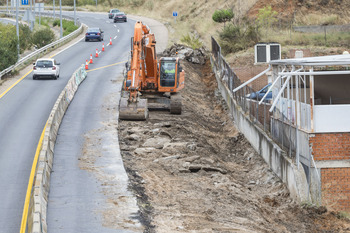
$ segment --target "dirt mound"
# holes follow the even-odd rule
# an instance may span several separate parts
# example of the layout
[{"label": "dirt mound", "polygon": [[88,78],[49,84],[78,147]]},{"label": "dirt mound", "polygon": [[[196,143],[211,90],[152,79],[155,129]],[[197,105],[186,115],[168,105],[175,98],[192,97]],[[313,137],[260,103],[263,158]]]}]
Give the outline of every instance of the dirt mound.
[{"label": "dirt mound", "polygon": [[119,138],[124,164],[127,169],[131,183],[131,188],[136,194],[146,228],[146,232],[279,232],[344,232],[350,229],[348,220],[338,219],[337,214],[326,212],[322,209],[301,207],[290,198],[288,190],[278,177],[272,172],[243,136],[237,130],[230,119],[220,96],[217,91],[217,85],[208,61],[203,65],[197,65],[184,60],[183,64],[186,74],[185,88],[181,91],[183,98],[183,115],[172,115],[168,112],[150,112],[150,119],[143,122],[119,121]]},{"label": "dirt mound", "polygon": [[184,59],[194,64],[197,64],[204,65],[207,59],[208,53],[204,48],[194,49],[184,45],[174,43],[176,44],[173,45],[167,49],[163,52],[162,56],[167,57],[179,57],[180,59]]}]

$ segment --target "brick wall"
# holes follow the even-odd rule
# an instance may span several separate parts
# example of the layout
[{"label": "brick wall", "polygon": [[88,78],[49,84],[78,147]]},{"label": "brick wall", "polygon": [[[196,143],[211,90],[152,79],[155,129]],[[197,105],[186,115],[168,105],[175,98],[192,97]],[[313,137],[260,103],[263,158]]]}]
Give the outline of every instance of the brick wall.
[{"label": "brick wall", "polygon": [[344,211],[350,212],[350,180],[349,182],[350,174],[350,168],[322,168],[321,171],[322,195],[322,204],[326,206],[329,210]]},{"label": "brick wall", "polygon": [[310,137],[310,146],[312,147],[313,155],[315,160],[339,160],[350,159],[350,133],[325,133],[323,134],[316,134],[312,137]]},{"label": "brick wall", "polygon": [[[244,67],[234,67],[232,68],[233,70],[236,74],[239,79],[243,82],[245,82],[257,75],[259,74],[268,68],[268,65],[261,65],[263,66]],[[267,76],[265,75],[263,75],[263,76],[254,81],[250,84],[249,85],[254,91],[258,91],[268,84]]]},{"label": "brick wall", "polygon": [[[326,205],[329,210],[344,211],[350,212],[350,168],[321,168],[322,205]],[[310,144],[315,161],[326,160],[328,161],[333,160],[346,160],[350,159],[350,133],[325,133],[321,134],[316,134],[310,137]]]}]

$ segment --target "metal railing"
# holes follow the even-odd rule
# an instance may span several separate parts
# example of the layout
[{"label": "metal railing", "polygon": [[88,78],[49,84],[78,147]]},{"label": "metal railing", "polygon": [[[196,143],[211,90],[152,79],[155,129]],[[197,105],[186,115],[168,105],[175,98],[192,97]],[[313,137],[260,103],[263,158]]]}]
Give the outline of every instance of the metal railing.
[{"label": "metal railing", "polygon": [[236,102],[249,117],[251,121],[252,121],[265,131],[270,132],[271,115],[268,111],[271,105],[270,103],[262,103],[260,106],[259,103],[258,96],[252,98],[248,95],[257,91],[247,85],[236,92],[231,91],[243,83],[223,57],[221,53],[221,47],[217,42],[212,36],[212,54],[216,61],[218,71],[223,82],[228,88]]},{"label": "metal railing", "polygon": [[[13,65],[7,68],[0,72],[0,80],[4,75],[8,74],[13,71],[17,68],[27,63],[32,60],[32,59],[37,57],[41,54],[45,53],[52,48],[53,48],[57,47],[66,43],[76,36],[82,32],[83,26],[79,20],[77,20],[77,24],[79,27],[78,29],[68,35],[61,38],[37,50],[20,59]],[[43,13],[42,11],[41,16],[50,17],[54,18],[52,13]],[[67,20],[74,21],[74,17],[66,16],[62,16],[62,18]],[[12,14],[9,14],[5,13],[5,14],[10,15]],[[0,11],[0,13],[2,12],[4,11]],[[24,13],[24,11],[21,12]]]}]

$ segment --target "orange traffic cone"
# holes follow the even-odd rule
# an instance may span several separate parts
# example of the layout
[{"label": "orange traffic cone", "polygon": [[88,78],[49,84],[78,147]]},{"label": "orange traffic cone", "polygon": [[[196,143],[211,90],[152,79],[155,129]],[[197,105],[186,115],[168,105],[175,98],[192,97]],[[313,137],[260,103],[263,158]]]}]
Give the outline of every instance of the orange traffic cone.
[{"label": "orange traffic cone", "polygon": [[110,41],[109,45],[112,45],[112,38],[110,36]]},{"label": "orange traffic cone", "polygon": [[95,57],[98,58],[98,49],[96,49],[96,52]]},{"label": "orange traffic cone", "polygon": [[103,42],[102,48],[102,52],[104,52],[105,51],[104,44]]},{"label": "orange traffic cone", "polygon": [[90,59],[89,63],[92,64],[93,62],[92,58],[92,54],[90,55]]},{"label": "orange traffic cone", "polygon": [[88,60],[86,60],[85,69],[86,70],[88,70]]}]

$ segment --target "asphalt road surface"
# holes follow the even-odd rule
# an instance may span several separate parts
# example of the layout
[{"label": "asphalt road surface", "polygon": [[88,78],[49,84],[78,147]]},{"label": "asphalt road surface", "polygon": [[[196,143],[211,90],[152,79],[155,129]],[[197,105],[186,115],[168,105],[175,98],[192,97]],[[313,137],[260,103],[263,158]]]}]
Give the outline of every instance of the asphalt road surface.
[{"label": "asphalt road surface", "polygon": [[[134,21],[129,19],[127,23],[121,23],[111,24],[112,20],[107,18],[107,14],[99,15],[79,14],[80,20],[91,27],[99,27],[114,38],[113,45],[105,48],[105,52],[100,54],[100,58],[94,59],[94,63],[90,68],[107,66],[101,69],[89,72],[87,78],[80,87],[62,122],[56,144],[53,171],[51,177],[51,187],[48,206],[48,232],[52,233],[59,232],[106,232],[142,232],[142,226],[137,219],[138,211],[136,200],[127,189],[127,178],[120,155],[117,130],[117,112],[123,76],[122,72],[130,50],[130,39],[133,35]],[[92,46],[100,42],[81,42],[82,44]],[[109,67],[108,65],[124,61],[119,65]],[[96,156],[99,161],[94,161]],[[113,203],[118,202],[118,207]],[[111,184],[108,188],[106,183]],[[104,130],[108,126],[109,130]]]},{"label": "asphalt road surface", "polygon": [[[6,233],[19,232],[25,196],[31,168],[36,148],[42,131],[55,101],[74,71],[89,58],[89,54],[95,54],[96,47],[100,50],[102,46],[102,42],[86,42],[82,40],[73,46],[53,57],[62,64],[59,80],[33,80],[30,74],[0,99],[0,201],[0,221],[1,231]],[[67,140],[74,145],[66,145],[61,136],[58,140],[58,144],[56,149],[57,155],[63,154],[70,156],[79,156],[82,139],[82,133],[98,125],[95,121],[99,121],[98,108],[105,96],[118,89],[118,87],[109,85],[112,79],[116,79],[121,72],[123,64],[121,64],[90,72],[87,78],[73,103],[78,109],[73,109],[67,115],[73,114],[75,118],[70,121],[65,118],[61,133],[69,136]],[[105,15],[82,13],[79,17],[82,22],[91,27],[101,27],[105,32],[105,46],[111,36],[113,40],[113,46],[106,47],[106,51],[90,65],[90,69],[101,67],[125,61],[130,47],[130,40],[133,30],[133,22],[114,24]],[[70,213],[59,211],[58,216],[63,215],[74,221],[74,225],[86,223],[84,229],[101,226],[99,222],[92,226],[88,224],[92,222],[88,216],[83,222],[75,222],[83,210]],[[61,224],[52,211],[55,207],[56,200],[60,199],[60,191],[49,194],[53,197],[49,205],[49,215],[54,223]],[[53,222],[49,228],[50,232],[89,232],[84,230],[67,230],[61,227],[56,229]],[[77,174],[76,183],[86,185],[96,182],[92,180],[79,180],[80,178],[85,179],[89,174]],[[73,194],[80,201],[83,197],[79,197],[79,192],[83,191],[82,187],[74,187],[78,193]],[[94,228],[91,232],[111,232]],[[58,174],[60,164],[53,168]],[[69,128],[69,124],[74,124],[74,132]],[[70,187],[63,184],[66,190],[72,191]],[[100,194],[96,188],[96,195],[103,198]],[[54,174],[51,181],[55,182]],[[62,181],[60,174],[57,179]],[[67,229],[81,229],[72,227]],[[62,169],[64,174],[67,169]],[[78,138],[72,139],[75,135]],[[65,168],[68,164],[63,164]],[[48,220],[50,226],[51,220]],[[77,206],[73,208],[81,208]]]},{"label": "asphalt road surface", "polygon": [[16,25],[16,21],[7,19],[5,18],[0,18],[0,23],[5,24],[11,24]]}]

